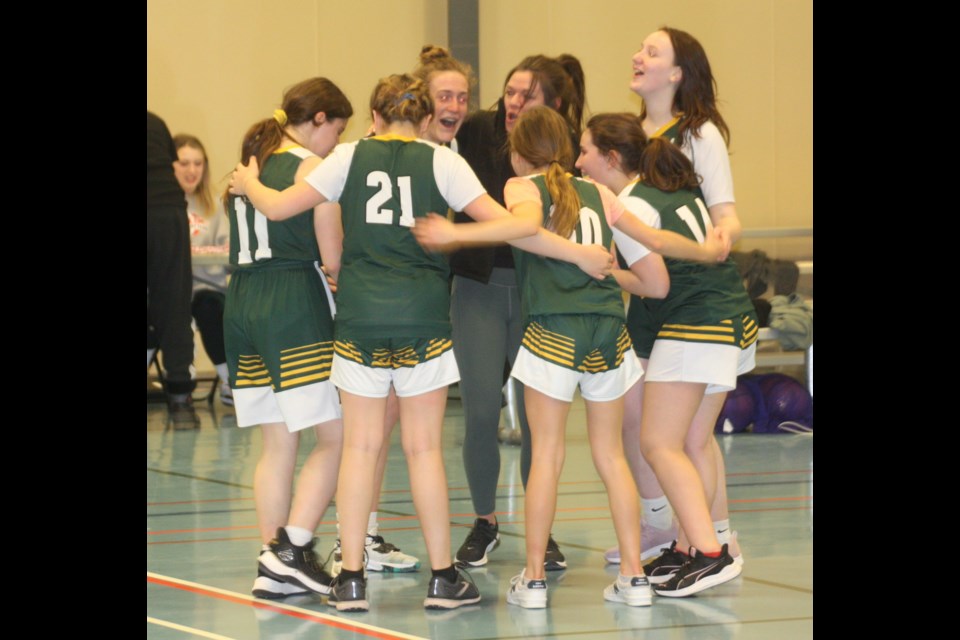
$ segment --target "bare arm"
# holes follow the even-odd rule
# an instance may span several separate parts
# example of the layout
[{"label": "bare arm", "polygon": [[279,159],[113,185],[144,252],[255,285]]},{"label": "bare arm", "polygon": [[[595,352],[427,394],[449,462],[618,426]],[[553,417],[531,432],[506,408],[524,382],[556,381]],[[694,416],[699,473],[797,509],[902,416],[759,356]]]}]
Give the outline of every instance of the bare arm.
[{"label": "bare arm", "polygon": [[512,241],[508,243],[520,249],[546,257],[573,263],[590,276],[601,280],[610,274],[614,265],[613,255],[608,249],[599,244],[582,245],[563,238],[548,230],[540,228],[535,235]]},{"label": "bare arm", "polygon": [[622,288],[632,294],[643,297],[652,298],[664,298],[669,293],[670,285],[669,275],[661,255],[651,253],[630,265],[630,271],[619,269],[613,270],[613,275]]},{"label": "bare arm", "polygon": [[418,242],[426,249],[436,251],[451,251],[465,244],[485,244],[502,242],[533,235],[539,228],[539,217],[512,215],[487,194],[482,194],[464,207],[464,211],[478,222],[455,224],[446,218],[434,213],[416,219],[416,223],[412,230]]},{"label": "bare arm", "polygon": [[259,167],[255,156],[251,156],[249,165],[238,164],[231,177],[230,184],[230,192],[239,195],[246,195],[261,213],[270,220],[281,221],[326,202],[326,198],[305,181],[299,180],[293,185],[281,192],[264,186],[259,180]]},{"label": "bare arm", "polygon": [[627,209],[615,224],[616,228],[653,251],[662,255],[687,260],[703,262],[717,262],[725,259],[728,249],[724,249],[725,242],[716,227],[708,232],[702,245],[677,233],[649,227]]},{"label": "bare arm", "polygon": [[[742,226],[737,215],[734,203],[728,202],[714,205],[708,208],[711,220],[714,226],[722,231],[722,236],[732,245],[740,240],[742,233]],[[729,253],[729,246],[727,250]]]},{"label": "bare arm", "polygon": [[340,204],[336,203],[324,203],[314,208],[314,226],[322,261],[323,270],[334,291],[338,278],[341,265],[343,233]]}]

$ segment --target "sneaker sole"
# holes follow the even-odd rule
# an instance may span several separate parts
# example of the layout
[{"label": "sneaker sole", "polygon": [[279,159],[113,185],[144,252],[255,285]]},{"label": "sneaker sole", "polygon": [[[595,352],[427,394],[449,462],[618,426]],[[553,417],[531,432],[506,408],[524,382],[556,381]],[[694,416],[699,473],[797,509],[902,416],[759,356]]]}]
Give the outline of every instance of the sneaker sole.
[{"label": "sneaker sole", "polygon": [[527,609],[543,609],[547,607],[547,596],[545,592],[541,597],[532,598],[528,597],[522,598],[515,597],[511,597],[511,592],[508,592],[506,600],[508,604],[518,606]]},{"label": "sneaker sole", "polygon": [[358,601],[338,602],[332,602],[328,601],[328,605],[334,607],[341,612],[365,612],[369,610],[369,604],[367,600],[356,600]]},{"label": "sneaker sole", "polygon": [[654,592],[660,596],[681,598],[698,593],[707,589],[727,582],[735,578],[741,574],[741,567],[734,563],[726,566],[721,572],[715,575],[706,577],[683,589],[659,591],[655,587]]},{"label": "sneaker sole", "polygon": [[464,606],[480,603],[481,597],[477,596],[476,598],[472,598],[460,600],[451,600],[439,598],[426,598],[424,601],[424,608],[426,609],[439,610],[437,609],[449,610],[458,608]]},{"label": "sneaker sole", "polygon": [[[258,598],[276,600],[294,596],[311,594],[309,590],[284,582],[279,583],[276,587],[271,584],[263,584],[263,582],[278,582],[272,579],[262,580],[259,577],[255,582],[252,591],[252,595]],[[281,589],[289,589],[287,592]]]},{"label": "sneaker sole", "polygon": [[455,558],[455,562],[473,567],[478,567],[486,565],[489,561],[488,554],[497,548],[500,543],[499,537],[488,545],[483,556],[479,559],[473,562],[460,559],[458,555]]},{"label": "sneaker sole", "polygon": [[371,560],[367,562],[366,569],[369,571],[375,572],[396,573],[403,573],[416,572],[420,567],[420,563],[419,561],[412,565],[381,563],[375,562]]},{"label": "sneaker sole", "polygon": [[623,603],[629,606],[638,607],[652,606],[652,593],[645,596],[639,596],[625,597],[622,593],[609,595],[605,589],[604,594],[604,599],[611,602]]},{"label": "sneaker sole", "polygon": [[300,571],[286,567],[272,552],[261,554],[259,561],[259,567],[267,576],[277,581],[291,583],[318,594],[327,595],[331,594],[331,587],[316,582],[305,576]]}]

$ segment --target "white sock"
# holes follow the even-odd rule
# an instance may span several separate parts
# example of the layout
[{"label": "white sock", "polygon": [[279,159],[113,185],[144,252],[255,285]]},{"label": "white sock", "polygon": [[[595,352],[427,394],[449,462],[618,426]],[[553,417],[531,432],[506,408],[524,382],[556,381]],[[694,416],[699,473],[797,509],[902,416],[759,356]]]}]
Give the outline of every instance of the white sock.
[{"label": "white sock", "polygon": [[229,385],[229,372],[226,363],[215,364],[215,369],[219,378],[220,378],[221,384]]},{"label": "white sock", "polygon": [[729,543],[731,535],[729,519],[725,519],[712,522],[715,529],[718,540],[721,545]]},{"label": "white sock", "polygon": [[284,527],[286,531],[291,543],[297,546],[304,546],[310,542],[313,538],[313,532],[304,528],[287,525],[289,526]]},{"label": "white sock", "polygon": [[378,512],[374,511],[369,514],[368,520],[367,535],[372,536],[377,536],[379,528],[378,517]]},{"label": "white sock", "polygon": [[660,529],[668,529],[671,527],[673,518],[673,511],[665,495],[658,498],[648,499],[641,499],[642,511],[642,522],[647,525]]},{"label": "white sock", "polygon": [[270,549],[269,545],[267,544],[263,544],[261,547],[261,551],[269,551]]},{"label": "white sock", "polygon": [[155,354],[156,354],[157,349],[153,348],[154,349],[147,349],[147,362],[146,367],[149,369],[151,363]]}]

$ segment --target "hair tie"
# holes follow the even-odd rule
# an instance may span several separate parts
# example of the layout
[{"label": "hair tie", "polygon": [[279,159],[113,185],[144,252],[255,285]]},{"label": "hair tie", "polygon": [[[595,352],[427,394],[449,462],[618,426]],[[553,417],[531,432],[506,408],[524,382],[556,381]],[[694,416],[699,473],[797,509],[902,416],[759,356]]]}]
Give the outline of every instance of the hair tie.
[{"label": "hair tie", "polygon": [[562,170],[563,168],[563,167],[559,161],[555,159],[552,159],[549,164],[557,164]]},{"label": "hair tie", "polygon": [[283,109],[276,109],[273,113],[273,117],[279,125],[280,127],[284,127],[287,123],[288,120],[287,115]]},{"label": "hair tie", "polygon": [[415,100],[415,96],[410,92],[406,92],[397,99],[395,101],[395,105],[399,105],[402,102],[406,100]]}]

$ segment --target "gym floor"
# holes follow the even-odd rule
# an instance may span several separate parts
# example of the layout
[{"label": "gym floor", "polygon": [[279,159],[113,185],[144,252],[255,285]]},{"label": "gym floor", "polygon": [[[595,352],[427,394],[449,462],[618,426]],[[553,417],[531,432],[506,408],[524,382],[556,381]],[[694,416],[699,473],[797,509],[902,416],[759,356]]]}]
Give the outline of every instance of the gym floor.
[{"label": "gym floor", "polygon": [[[737,531],[746,563],[740,578],[682,600],[654,596],[652,607],[636,608],[604,601],[601,590],[616,577],[617,566],[604,566],[603,551],[615,543],[605,490],[591,462],[582,401],[575,400],[567,427],[567,453],[553,534],[569,563],[566,571],[548,573],[549,608],[529,611],[505,604],[509,579],[524,567],[524,517],[518,446],[501,445],[501,483],[498,494],[501,543],[486,567],[469,571],[483,597],[481,604],[448,612],[425,611],[422,606],[430,570],[404,574],[370,574],[368,583],[369,613],[338,613],[318,596],[300,596],[278,601],[259,600],[250,596],[260,544],[253,501],[253,471],[261,449],[258,429],[237,429],[233,410],[216,401],[197,401],[200,430],[173,431],[163,403],[147,403],[147,637],[159,639],[190,637],[240,639],[273,638],[437,638],[448,640],[507,638],[618,639],[776,638],[782,640],[813,637],[813,435],[745,433],[718,437],[726,458],[732,529]],[[395,429],[379,511],[382,536],[425,562],[426,555],[409,491],[406,466]],[[444,449],[451,504],[452,549],[459,548],[474,517],[461,460],[463,419],[460,401],[449,399],[444,428]],[[318,529],[318,551],[324,559],[336,540],[335,510],[332,506]],[[307,452],[312,435],[308,433],[300,449]]]}]

